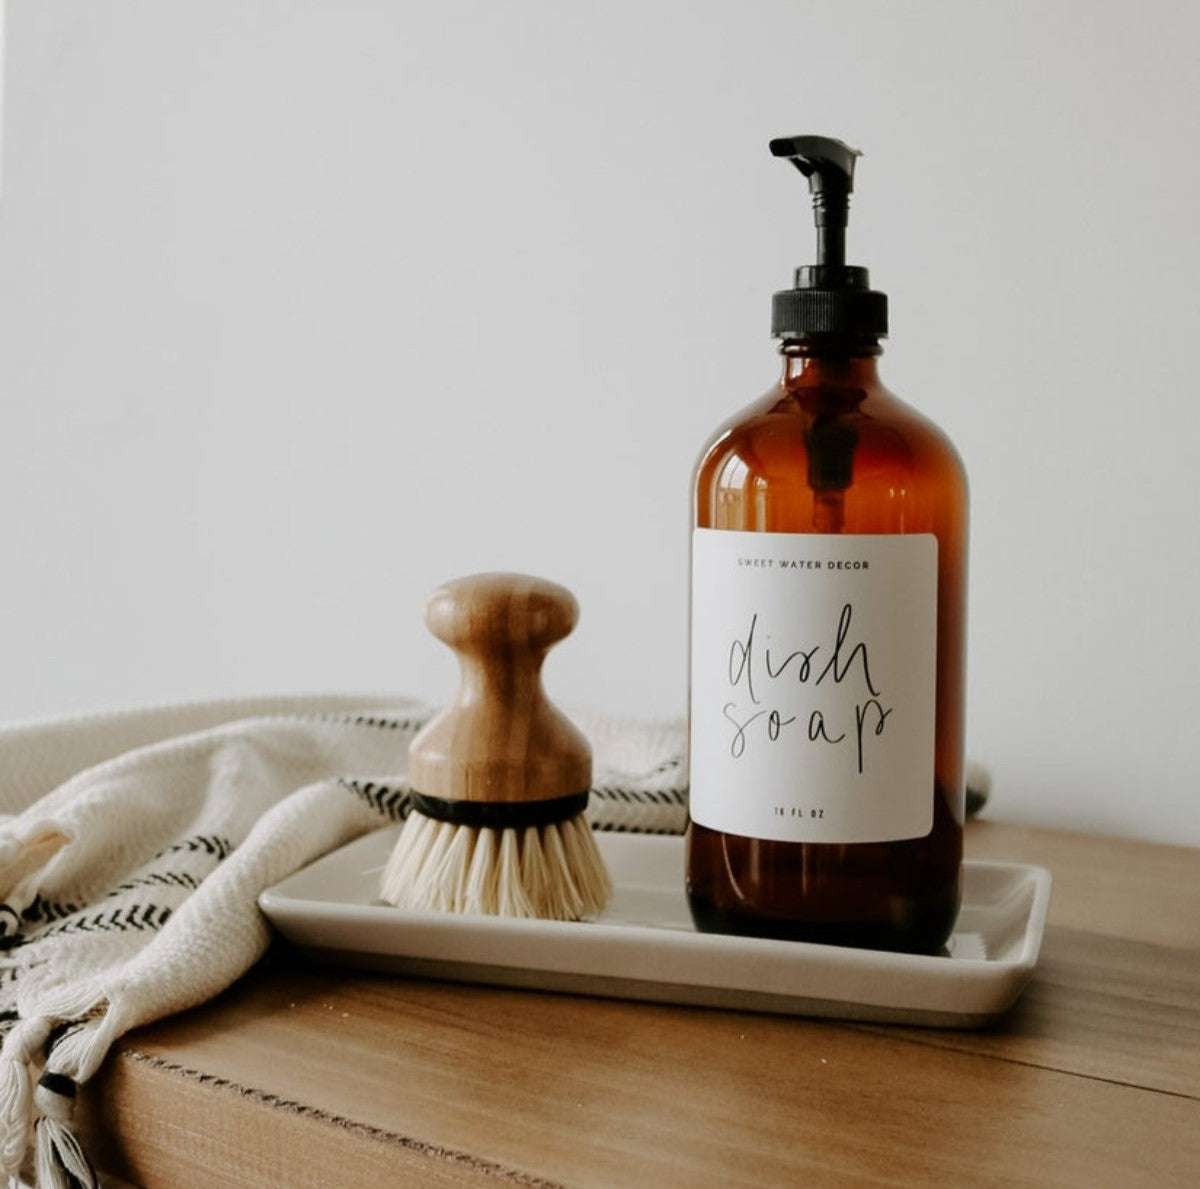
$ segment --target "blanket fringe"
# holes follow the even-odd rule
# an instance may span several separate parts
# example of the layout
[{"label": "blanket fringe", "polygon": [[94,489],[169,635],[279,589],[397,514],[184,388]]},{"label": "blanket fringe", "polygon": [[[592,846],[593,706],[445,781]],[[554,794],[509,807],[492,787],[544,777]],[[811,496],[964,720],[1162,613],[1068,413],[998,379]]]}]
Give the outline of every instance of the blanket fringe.
[{"label": "blanket fringe", "polygon": [[32,1107],[32,1088],[28,1066],[25,1062],[4,1056],[0,1062],[0,1171],[4,1183],[15,1182],[20,1172],[27,1147]]},{"label": "blanket fringe", "polygon": [[[71,1130],[78,1084],[91,1075],[102,1061],[122,1025],[109,1010],[92,1018],[65,1018],[52,1013],[20,1021],[6,1039],[0,1055],[0,1183],[18,1184],[32,1135],[37,1189],[94,1189],[98,1184],[95,1172]],[[44,1053],[44,1068],[35,1087],[31,1068],[40,1063]],[[93,1002],[87,1006],[94,1011],[105,1005]]]},{"label": "blanket fringe", "polygon": [[35,1157],[34,1164],[38,1189],[100,1189],[96,1173],[73,1134],[65,1122],[44,1115],[37,1123],[35,1129]]},{"label": "blanket fringe", "polygon": [[43,1019],[19,1021],[9,1033],[0,1052],[0,1172],[14,1181],[18,1176],[27,1151],[34,1104],[30,1064],[41,1052],[50,1032],[49,1022]]}]

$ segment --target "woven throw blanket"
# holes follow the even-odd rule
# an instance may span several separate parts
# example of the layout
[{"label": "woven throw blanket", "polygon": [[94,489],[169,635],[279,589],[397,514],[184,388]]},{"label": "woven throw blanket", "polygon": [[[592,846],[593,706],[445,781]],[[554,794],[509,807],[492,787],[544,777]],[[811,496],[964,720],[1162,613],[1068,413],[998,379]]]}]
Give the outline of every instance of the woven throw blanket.
[{"label": "woven throw blanket", "polygon": [[[208,703],[0,727],[0,1124],[0,1178],[16,1179],[32,1150],[38,1189],[71,1189],[98,1183],[70,1128],[76,1088],[94,1074],[117,1037],[137,1026],[196,1005],[222,991],[263,955],[271,935],[257,907],[258,893],[330,850],[408,813],[407,745],[427,715],[418,703],[383,697],[326,697]],[[594,785],[587,815],[596,829],[678,833],[685,824],[685,733],[682,724],[657,726],[575,716],[594,748]]]}]

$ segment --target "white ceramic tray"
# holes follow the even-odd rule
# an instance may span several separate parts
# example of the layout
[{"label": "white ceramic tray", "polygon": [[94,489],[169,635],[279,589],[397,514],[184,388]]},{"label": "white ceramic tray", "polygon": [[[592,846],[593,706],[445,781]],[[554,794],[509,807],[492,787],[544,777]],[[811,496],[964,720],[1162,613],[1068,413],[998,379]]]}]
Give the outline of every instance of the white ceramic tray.
[{"label": "white ceramic tray", "polygon": [[596,835],[617,889],[609,909],[595,922],[570,923],[399,911],[376,901],[377,879],[397,833],[394,828],[369,834],[313,863],[260,895],[260,907],[284,937],[320,961],[413,976],[728,1008],[949,1027],[977,1027],[995,1019],[1014,1003],[1034,970],[1045,922],[1052,880],[1045,869],[1016,864],[968,862],[964,867],[964,904],[946,955],[933,957],[701,933],[693,928],[684,892],[682,838],[626,834]]}]

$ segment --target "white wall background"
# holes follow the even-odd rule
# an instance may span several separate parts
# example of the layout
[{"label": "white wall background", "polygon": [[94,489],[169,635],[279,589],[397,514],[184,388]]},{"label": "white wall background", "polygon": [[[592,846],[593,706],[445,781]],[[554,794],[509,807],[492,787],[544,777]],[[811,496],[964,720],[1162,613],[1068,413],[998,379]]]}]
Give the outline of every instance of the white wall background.
[{"label": "white wall background", "polygon": [[582,625],[548,665],[551,692],[566,704],[658,717],[685,713],[688,502],[691,463],[709,431],[775,380],[768,297],[811,252],[801,178],[765,151],[770,136],[804,130],[838,135],[864,149],[849,244],[893,302],[886,379],[947,429],[966,458],[974,492],[969,748],[997,777],[991,816],[1200,843],[1200,747],[1196,732],[1200,602],[1194,469],[1200,447],[1193,345],[1200,274],[1197,42],[1200,10],[1188,3],[555,2],[304,0],[10,0],[0,251],[0,717],[25,717],[112,705],[267,691],[392,689],[440,700],[454,686],[453,662],[420,623],[425,593],[442,578],[486,568],[530,569],[571,585],[583,605]]}]

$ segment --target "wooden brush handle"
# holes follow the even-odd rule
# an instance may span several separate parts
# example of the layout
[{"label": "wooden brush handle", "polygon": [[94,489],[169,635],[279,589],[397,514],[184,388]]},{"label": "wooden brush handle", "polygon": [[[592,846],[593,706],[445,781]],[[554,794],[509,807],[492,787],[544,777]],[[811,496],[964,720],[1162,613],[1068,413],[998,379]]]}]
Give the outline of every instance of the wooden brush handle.
[{"label": "wooden brush handle", "polygon": [[569,590],[548,581],[518,574],[488,573],[458,579],[436,588],[427,602],[425,617],[429,630],[458,654],[462,679],[455,699],[419,733],[410,745],[410,783],[415,792],[452,801],[504,802],[543,801],[586,791],[591,784],[591,749],[585,737],[547,700],[541,684],[541,667],[548,649],[570,632],[578,619],[578,604]]}]

